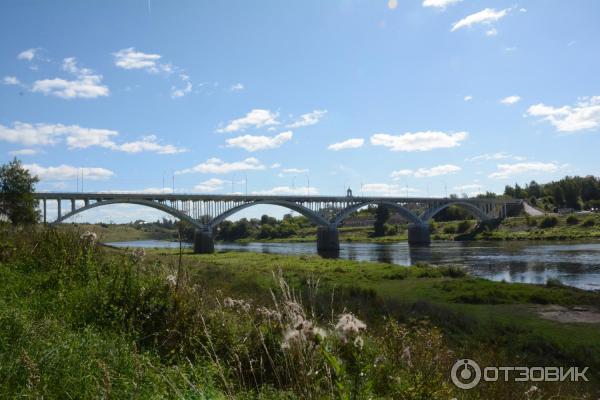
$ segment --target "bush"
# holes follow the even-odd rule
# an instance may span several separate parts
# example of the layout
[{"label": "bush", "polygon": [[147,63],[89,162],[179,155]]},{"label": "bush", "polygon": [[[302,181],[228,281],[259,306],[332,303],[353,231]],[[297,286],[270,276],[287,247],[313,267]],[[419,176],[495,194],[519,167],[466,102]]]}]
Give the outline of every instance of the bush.
[{"label": "bush", "polygon": [[592,218],[588,218],[583,222],[583,226],[586,227],[593,227],[595,224],[595,220]]},{"label": "bush", "polygon": [[576,216],[572,215],[571,215],[567,217],[566,222],[569,225],[575,225],[579,224],[580,221],[579,220]]},{"label": "bush", "polygon": [[449,225],[444,227],[443,232],[446,234],[455,234],[456,232],[456,227],[453,225]]},{"label": "bush", "polygon": [[467,220],[463,220],[458,224],[457,229],[456,228],[457,233],[464,233],[468,231],[471,227],[471,222]]},{"label": "bush", "polygon": [[543,228],[549,228],[554,227],[559,224],[557,223],[559,222],[557,218],[554,216],[546,216],[548,217],[544,217],[540,223],[540,227]]},{"label": "bush", "polygon": [[533,227],[537,226],[537,221],[536,219],[531,217],[532,216],[527,215],[526,218],[526,222],[528,226]]},{"label": "bush", "polygon": [[564,287],[564,284],[557,278],[548,278],[546,284],[547,287]]}]

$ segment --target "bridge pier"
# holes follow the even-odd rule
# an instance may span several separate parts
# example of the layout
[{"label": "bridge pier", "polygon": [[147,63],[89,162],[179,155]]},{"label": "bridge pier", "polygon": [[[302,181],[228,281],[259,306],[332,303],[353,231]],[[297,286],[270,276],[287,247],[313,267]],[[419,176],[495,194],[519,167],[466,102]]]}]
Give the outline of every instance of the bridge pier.
[{"label": "bridge pier", "polygon": [[339,232],[337,227],[333,227],[319,226],[317,232],[317,250],[319,251],[326,252],[339,251],[340,247],[339,242]]},{"label": "bridge pier", "polygon": [[429,223],[412,223],[408,225],[408,241],[409,245],[427,245],[431,243],[430,230]]},{"label": "bridge pier", "polygon": [[212,234],[212,230],[204,230],[196,229],[194,235],[194,245],[193,249],[195,254],[208,254],[214,252],[214,242]]}]

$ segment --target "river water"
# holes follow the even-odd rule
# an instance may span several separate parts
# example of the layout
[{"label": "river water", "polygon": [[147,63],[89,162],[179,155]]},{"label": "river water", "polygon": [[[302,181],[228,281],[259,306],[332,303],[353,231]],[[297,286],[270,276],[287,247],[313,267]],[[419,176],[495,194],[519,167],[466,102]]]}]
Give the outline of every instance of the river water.
[{"label": "river water", "polygon": [[[430,247],[410,247],[405,243],[386,244],[366,243],[342,243],[338,258],[362,261],[374,261],[402,265],[413,265],[419,262],[425,262],[438,265],[462,265],[473,275],[496,281],[531,283],[543,284],[550,278],[557,278],[565,284],[588,290],[600,290],[600,241],[572,242],[512,241],[500,242],[466,242],[441,241],[432,243]],[[219,243],[215,246],[217,251],[235,251],[294,255],[317,254],[316,243]],[[178,248],[180,243],[163,241],[148,240],[142,241],[106,243],[117,247]],[[190,247],[190,243],[183,246]]]}]

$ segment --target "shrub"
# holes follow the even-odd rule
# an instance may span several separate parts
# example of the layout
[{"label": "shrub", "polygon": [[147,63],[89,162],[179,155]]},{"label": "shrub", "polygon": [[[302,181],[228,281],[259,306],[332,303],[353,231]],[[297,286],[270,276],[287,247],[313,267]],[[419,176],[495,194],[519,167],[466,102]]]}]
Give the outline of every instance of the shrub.
[{"label": "shrub", "polygon": [[549,228],[554,227],[559,224],[557,223],[559,222],[557,218],[554,216],[546,216],[548,217],[544,217],[540,223],[540,227],[543,228]]},{"label": "shrub", "polygon": [[449,225],[444,227],[443,232],[446,234],[452,234],[456,233],[456,227],[453,225]]},{"label": "shrub", "polygon": [[576,216],[572,215],[571,215],[567,217],[566,222],[569,225],[575,225],[579,224],[580,221],[579,220]]},{"label": "shrub", "polygon": [[583,222],[583,226],[586,227],[593,227],[595,224],[595,220],[592,218],[588,218]]},{"label": "shrub", "polygon": [[458,224],[457,229],[456,228],[457,233],[464,233],[468,231],[471,227],[471,222],[467,220],[463,220]]},{"label": "shrub", "polygon": [[537,221],[536,219],[531,217],[532,216],[527,215],[526,218],[526,222],[528,226],[533,227],[537,226]]},{"label": "shrub", "polygon": [[564,284],[557,278],[548,278],[546,282],[546,286],[549,287],[564,287]]}]

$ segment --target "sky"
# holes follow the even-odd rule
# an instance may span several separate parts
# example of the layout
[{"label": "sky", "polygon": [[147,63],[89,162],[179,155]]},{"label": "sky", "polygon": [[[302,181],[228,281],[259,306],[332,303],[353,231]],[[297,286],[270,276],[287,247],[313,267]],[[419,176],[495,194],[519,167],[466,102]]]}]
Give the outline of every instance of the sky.
[{"label": "sky", "polygon": [[[0,7],[0,163],[16,158],[40,178],[39,191],[89,191],[217,193],[343,195],[349,186],[355,195],[414,196],[474,195],[487,191],[502,192],[506,184],[549,181],[567,175],[598,175],[600,108],[600,3],[594,0],[566,1],[407,0],[187,1],[130,0],[118,1],[1,1]],[[99,208],[80,218],[120,221],[136,218],[155,219],[156,211],[115,205],[108,211]]]}]

